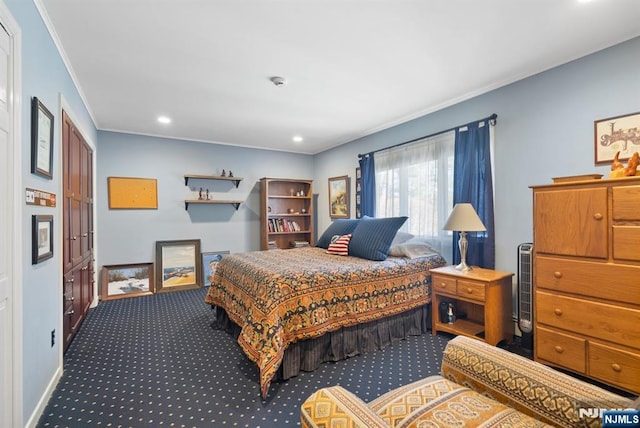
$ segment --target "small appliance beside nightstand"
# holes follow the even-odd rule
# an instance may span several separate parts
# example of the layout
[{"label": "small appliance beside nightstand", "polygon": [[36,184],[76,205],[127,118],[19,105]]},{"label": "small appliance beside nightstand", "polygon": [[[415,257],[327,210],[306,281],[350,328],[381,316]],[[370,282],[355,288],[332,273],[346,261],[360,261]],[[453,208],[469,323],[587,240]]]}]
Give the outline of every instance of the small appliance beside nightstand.
[{"label": "small appliance beside nightstand", "polygon": [[[494,346],[503,341],[510,343],[513,338],[512,301],[512,273],[475,267],[468,271],[461,271],[452,266],[431,269],[432,281],[432,334],[436,335],[440,331],[471,337],[482,340]],[[440,303],[452,304],[455,317],[452,323],[450,317],[440,318]]]}]

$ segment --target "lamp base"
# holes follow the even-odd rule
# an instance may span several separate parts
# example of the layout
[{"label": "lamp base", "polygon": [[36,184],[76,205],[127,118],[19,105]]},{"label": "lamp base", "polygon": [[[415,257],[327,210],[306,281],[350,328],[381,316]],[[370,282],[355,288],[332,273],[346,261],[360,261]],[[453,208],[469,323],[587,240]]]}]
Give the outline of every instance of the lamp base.
[{"label": "lamp base", "polygon": [[470,266],[466,264],[467,263],[463,261],[463,262],[456,266],[455,265],[455,269],[465,272],[473,270],[474,269]]},{"label": "lamp base", "polygon": [[466,260],[468,242],[466,238],[466,231],[460,231],[460,235],[458,243],[461,257],[461,263],[455,267],[456,269],[464,272],[472,270],[472,267],[467,265]]}]

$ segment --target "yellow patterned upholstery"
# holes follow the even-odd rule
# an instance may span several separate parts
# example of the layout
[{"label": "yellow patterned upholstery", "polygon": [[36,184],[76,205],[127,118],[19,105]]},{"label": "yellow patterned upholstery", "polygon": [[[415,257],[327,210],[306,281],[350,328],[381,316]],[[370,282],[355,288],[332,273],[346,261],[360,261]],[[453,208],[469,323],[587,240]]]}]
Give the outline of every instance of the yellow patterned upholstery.
[{"label": "yellow patterned upholstery", "polygon": [[461,337],[457,337],[448,343],[443,356],[442,367],[442,375],[453,382],[466,386],[518,410],[553,425],[564,427],[601,427],[601,421],[599,417],[594,418],[580,417],[579,409],[623,409],[631,406],[631,400],[609,392],[543,365],[476,340]]},{"label": "yellow patterned upholstery", "polygon": [[497,402],[439,376],[433,376],[389,392],[369,403],[368,407],[384,419],[389,427],[450,427],[472,426],[477,427],[532,428],[548,426],[505,405]]},{"label": "yellow patterned upholstery", "polygon": [[532,428],[553,426],[566,427],[601,427],[600,418],[579,417],[579,409],[619,409],[633,407],[632,400],[614,394],[522,357],[473,339],[459,336],[449,342],[443,355],[442,376],[432,376],[388,392],[367,404],[339,386],[318,390],[303,403],[301,410],[301,427],[314,428],[390,427],[399,428],[474,427]]},{"label": "yellow patterned upholstery", "polygon": [[376,428],[381,427],[388,428],[387,424],[373,412],[359,399],[349,392],[339,386],[335,386],[321,389],[310,396],[303,404],[301,410],[301,426],[304,428],[352,428],[367,427]]}]

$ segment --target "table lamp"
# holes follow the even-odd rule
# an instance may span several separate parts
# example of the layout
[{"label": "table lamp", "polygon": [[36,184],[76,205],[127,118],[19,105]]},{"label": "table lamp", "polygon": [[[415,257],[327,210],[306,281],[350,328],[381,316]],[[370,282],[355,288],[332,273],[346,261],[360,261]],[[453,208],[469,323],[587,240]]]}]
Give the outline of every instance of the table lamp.
[{"label": "table lamp", "polygon": [[448,219],[443,228],[443,230],[454,231],[460,232],[460,237],[458,243],[461,256],[461,263],[455,268],[462,271],[468,271],[472,269],[466,262],[466,257],[468,242],[466,236],[466,232],[481,231],[487,230],[471,204],[469,203],[457,203],[454,207]]}]

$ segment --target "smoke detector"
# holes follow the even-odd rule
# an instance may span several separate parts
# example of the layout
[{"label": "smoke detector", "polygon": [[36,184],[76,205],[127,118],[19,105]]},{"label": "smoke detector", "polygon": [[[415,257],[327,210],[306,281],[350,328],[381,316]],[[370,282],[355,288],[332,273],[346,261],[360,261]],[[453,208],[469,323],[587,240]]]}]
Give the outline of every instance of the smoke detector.
[{"label": "smoke detector", "polygon": [[278,76],[274,76],[269,79],[275,86],[283,86],[287,83],[286,82],[285,78]]}]

